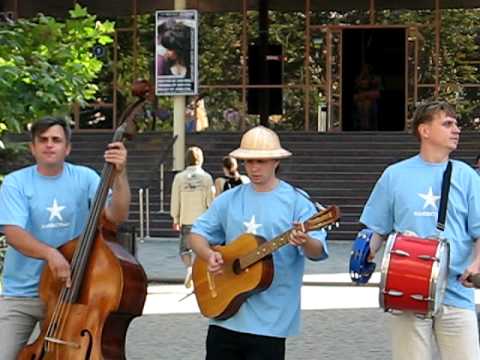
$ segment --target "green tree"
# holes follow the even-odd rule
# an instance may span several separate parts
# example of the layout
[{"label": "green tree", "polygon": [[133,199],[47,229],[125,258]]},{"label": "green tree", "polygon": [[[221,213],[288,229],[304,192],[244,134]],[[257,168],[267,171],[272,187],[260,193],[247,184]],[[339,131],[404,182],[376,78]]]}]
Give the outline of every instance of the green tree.
[{"label": "green tree", "polygon": [[112,42],[111,34],[114,30],[114,24],[108,21],[102,22],[96,21],[96,16],[88,14],[86,9],[77,5],[69,13],[69,18],[62,22],[40,14],[34,19],[21,19],[13,23],[1,23],[0,28],[0,102],[2,109],[0,116],[0,137],[4,131],[21,132],[30,121],[49,114],[69,114],[72,103],[77,102],[82,105],[94,98],[98,86],[94,82],[102,67],[102,62],[94,57],[92,50],[96,44],[104,45]]}]

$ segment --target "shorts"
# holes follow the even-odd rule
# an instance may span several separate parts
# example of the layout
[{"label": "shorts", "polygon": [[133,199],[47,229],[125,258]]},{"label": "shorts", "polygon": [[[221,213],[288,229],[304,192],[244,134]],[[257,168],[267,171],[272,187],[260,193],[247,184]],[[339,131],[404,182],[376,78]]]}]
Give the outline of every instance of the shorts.
[{"label": "shorts", "polygon": [[181,256],[182,255],[190,254],[192,251],[188,241],[188,238],[192,228],[192,225],[181,225],[180,234],[179,252]]}]

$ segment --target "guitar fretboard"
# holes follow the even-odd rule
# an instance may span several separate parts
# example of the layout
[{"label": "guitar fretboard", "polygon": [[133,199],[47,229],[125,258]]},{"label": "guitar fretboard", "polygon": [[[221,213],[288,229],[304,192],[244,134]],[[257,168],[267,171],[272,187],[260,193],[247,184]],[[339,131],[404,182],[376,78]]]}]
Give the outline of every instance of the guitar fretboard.
[{"label": "guitar fretboard", "polygon": [[293,230],[289,230],[284,233],[280,235],[269,241],[262,244],[254,251],[247,254],[240,258],[240,267],[242,270],[245,269],[259,261],[265,257],[271,254],[278,249],[288,243],[290,232]]},{"label": "guitar fretboard", "polygon": [[[289,237],[293,229],[290,229],[271,240],[263,243],[253,251],[239,258],[239,262],[240,270],[244,270],[254,264],[261,260],[289,242]],[[303,232],[307,232],[314,230],[321,229],[335,222],[340,217],[340,210],[335,206],[331,206],[314,215],[302,224],[298,225]]]}]

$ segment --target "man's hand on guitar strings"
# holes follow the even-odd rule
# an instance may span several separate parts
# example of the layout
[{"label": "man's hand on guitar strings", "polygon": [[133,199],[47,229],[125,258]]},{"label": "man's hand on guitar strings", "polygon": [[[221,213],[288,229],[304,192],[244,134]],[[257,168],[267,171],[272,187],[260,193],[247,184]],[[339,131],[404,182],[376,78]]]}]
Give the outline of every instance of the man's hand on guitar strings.
[{"label": "man's hand on guitar strings", "polygon": [[305,246],[309,239],[309,236],[306,234],[305,229],[303,223],[294,223],[294,227],[290,233],[289,238],[289,243],[294,246]]},{"label": "man's hand on guitar strings", "polygon": [[212,250],[209,255],[208,258],[208,271],[214,274],[215,275],[219,275],[223,273],[223,259],[221,253]]}]

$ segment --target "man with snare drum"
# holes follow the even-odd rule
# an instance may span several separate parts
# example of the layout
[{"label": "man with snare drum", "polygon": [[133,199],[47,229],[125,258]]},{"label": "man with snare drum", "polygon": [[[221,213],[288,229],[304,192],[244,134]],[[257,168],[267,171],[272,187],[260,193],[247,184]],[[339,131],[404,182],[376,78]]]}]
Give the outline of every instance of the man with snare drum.
[{"label": "man with snare drum", "polygon": [[[446,211],[444,231],[439,233],[436,228],[442,192],[442,182],[451,152],[457,148],[460,133],[454,109],[445,102],[435,101],[419,105],[413,118],[413,129],[420,142],[420,152],[415,156],[397,163],[388,167],[377,182],[365,206],[360,221],[375,232],[370,243],[372,259],[383,241],[391,233],[414,233],[416,237],[425,239],[438,235],[447,240],[450,248],[450,261],[447,256],[448,273],[445,277],[446,290],[437,314],[431,318],[419,316],[412,311],[404,311],[391,317],[392,352],[394,360],[432,360],[432,342],[436,340],[442,360],[480,360],[479,341],[472,284],[468,279],[469,275],[480,272],[480,222],[480,179],[473,169],[463,162],[450,160],[452,166]],[[386,249],[385,256],[390,256],[390,249]],[[412,279],[405,279],[404,284],[408,284]],[[382,279],[385,273],[382,265]]]}]

